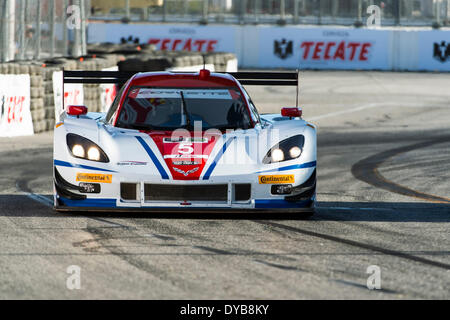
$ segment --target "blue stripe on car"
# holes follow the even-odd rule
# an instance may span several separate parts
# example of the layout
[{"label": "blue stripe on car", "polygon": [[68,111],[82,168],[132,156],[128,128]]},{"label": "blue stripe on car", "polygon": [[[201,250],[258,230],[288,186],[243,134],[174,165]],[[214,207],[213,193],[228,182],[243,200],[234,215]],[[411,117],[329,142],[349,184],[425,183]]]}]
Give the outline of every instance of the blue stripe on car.
[{"label": "blue stripe on car", "polygon": [[62,205],[70,207],[96,207],[111,208],[115,208],[116,206],[116,200],[114,199],[91,199],[75,200],[71,200],[63,197],[59,197],[58,199],[62,204]]},{"label": "blue stripe on car", "polygon": [[142,137],[136,136],[137,139],[146,151],[150,157],[152,161],[155,165],[160,174],[163,179],[169,179],[169,177],[168,175],[159,161],[154,153]]},{"label": "blue stripe on car", "polygon": [[311,161],[313,162],[309,162],[301,164],[297,164],[283,167],[262,171],[254,172],[258,174],[261,173],[274,172],[291,170],[298,169],[308,168],[315,167],[317,163],[315,162],[317,161]]},{"label": "blue stripe on car", "polygon": [[255,208],[308,208],[312,205],[312,200],[307,200],[296,202],[292,202],[281,199],[272,199],[262,200],[264,199],[258,200],[259,199],[255,200]]},{"label": "blue stripe on car", "polygon": [[117,172],[115,171],[106,169],[95,167],[77,164],[67,162],[59,160],[54,160],[54,165],[66,167],[71,167],[84,169],[100,171],[111,172]]},{"label": "blue stripe on car", "polygon": [[226,141],[222,147],[223,148],[219,151],[214,160],[207,170],[204,176],[203,175],[203,180],[207,180],[210,178],[211,174],[215,168],[217,164],[223,155],[230,144],[236,137],[231,137]]}]

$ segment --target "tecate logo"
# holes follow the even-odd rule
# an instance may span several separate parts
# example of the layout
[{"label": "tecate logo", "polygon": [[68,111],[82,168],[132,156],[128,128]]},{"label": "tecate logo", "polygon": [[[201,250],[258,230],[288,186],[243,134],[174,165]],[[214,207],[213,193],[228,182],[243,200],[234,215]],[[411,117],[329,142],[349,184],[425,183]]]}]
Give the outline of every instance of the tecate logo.
[{"label": "tecate logo", "polygon": [[369,42],[347,41],[333,42],[335,41],[305,41],[301,43],[300,47],[303,51],[302,59],[307,60],[327,61],[329,60],[340,61],[367,61],[369,58],[370,50],[373,45]]}]

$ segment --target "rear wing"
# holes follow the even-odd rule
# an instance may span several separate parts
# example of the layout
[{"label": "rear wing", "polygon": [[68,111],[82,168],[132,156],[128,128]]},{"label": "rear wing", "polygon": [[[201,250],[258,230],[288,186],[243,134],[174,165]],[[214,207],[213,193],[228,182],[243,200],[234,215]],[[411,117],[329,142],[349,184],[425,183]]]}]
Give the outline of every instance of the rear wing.
[{"label": "rear wing", "polygon": [[[238,80],[243,85],[275,86],[298,86],[299,75],[298,71],[294,72],[234,72],[228,73]],[[137,72],[119,71],[67,71],[63,70],[63,83],[78,83],[95,84],[108,83],[123,84]],[[220,74],[225,72],[216,72]]]},{"label": "rear wing", "polygon": [[[231,72],[227,73],[223,72],[215,72],[220,73],[229,74],[238,80],[243,85],[268,86],[296,86],[296,104],[298,107],[299,81],[299,71],[297,70],[294,72]],[[126,83],[137,72],[121,71],[67,71],[63,70],[63,83],[72,83],[95,84],[116,84],[120,86]]]}]

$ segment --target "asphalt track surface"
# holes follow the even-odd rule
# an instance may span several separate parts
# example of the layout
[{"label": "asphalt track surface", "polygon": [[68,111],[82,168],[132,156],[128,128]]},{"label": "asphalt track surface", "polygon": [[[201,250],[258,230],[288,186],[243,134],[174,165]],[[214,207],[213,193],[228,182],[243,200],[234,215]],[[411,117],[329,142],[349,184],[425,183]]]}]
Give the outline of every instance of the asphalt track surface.
[{"label": "asphalt track surface", "polygon": [[[450,75],[427,73],[333,72],[302,72],[301,101],[305,118],[318,125],[318,211],[312,219],[305,220],[299,215],[279,216],[272,214],[120,214],[66,214],[53,212],[49,201],[52,190],[52,133],[0,140],[0,298],[5,299],[345,299],[450,299]],[[295,102],[295,88],[259,87],[248,89],[261,112],[276,112],[280,106],[292,106]],[[66,288],[67,268],[72,265],[81,267],[81,290],[70,290]],[[381,271],[381,290],[370,290],[366,287],[368,266],[377,265]]]}]

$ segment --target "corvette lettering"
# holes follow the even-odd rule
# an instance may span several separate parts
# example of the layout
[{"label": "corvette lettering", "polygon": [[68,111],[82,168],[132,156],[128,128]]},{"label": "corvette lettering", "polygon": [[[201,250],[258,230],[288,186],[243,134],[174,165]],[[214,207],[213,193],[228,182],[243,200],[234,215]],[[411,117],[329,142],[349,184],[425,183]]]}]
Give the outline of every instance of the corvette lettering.
[{"label": "corvette lettering", "polygon": [[302,58],[305,60],[330,61],[368,61],[372,45],[370,42],[346,41],[334,42],[336,41],[305,41],[301,43],[300,47],[302,51]]},{"label": "corvette lettering", "polygon": [[259,184],[281,184],[294,183],[295,181],[294,175],[264,175],[258,177],[259,179]]},{"label": "corvette lettering", "polygon": [[81,173],[77,173],[76,177],[76,181],[79,182],[89,182],[108,183],[112,183],[112,175],[108,174],[97,174]]},{"label": "corvette lettering", "polygon": [[133,161],[122,161],[117,163],[118,166],[134,166],[147,165],[147,162]]}]

